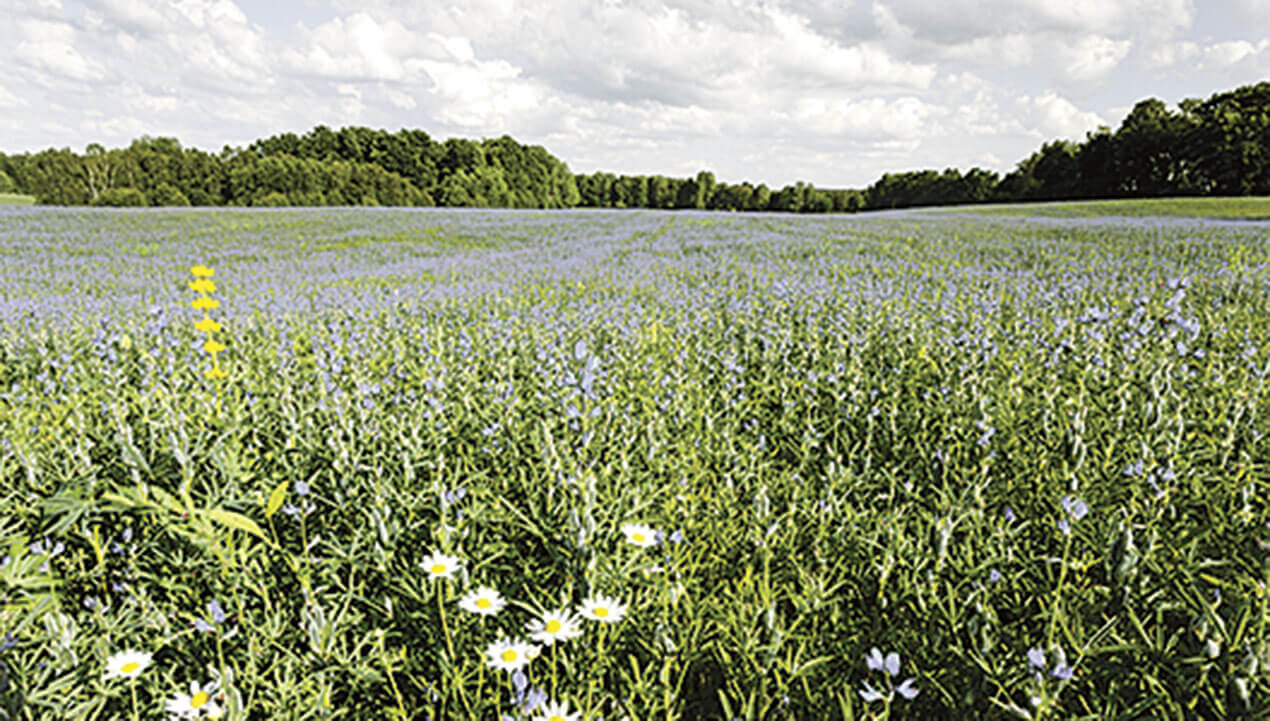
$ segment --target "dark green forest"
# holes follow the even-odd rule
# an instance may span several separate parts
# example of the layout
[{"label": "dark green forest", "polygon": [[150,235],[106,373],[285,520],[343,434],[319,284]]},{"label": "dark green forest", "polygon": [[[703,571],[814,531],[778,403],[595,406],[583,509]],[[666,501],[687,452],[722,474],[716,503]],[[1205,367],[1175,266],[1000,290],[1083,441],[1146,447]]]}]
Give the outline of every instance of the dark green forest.
[{"label": "dark green forest", "polygon": [[1270,81],[1199,99],[1186,99],[1174,110],[1158,99],[1141,100],[1115,130],[1103,126],[1080,142],[1049,141],[1004,176],[979,168],[887,173],[866,189],[821,189],[803,181],[774,190],[762,184],[720,182],[705,169],[691,178],[572,173],[565,163],[540,146],[523,145],[508,136],[478,141],[454,138],[438,142],[421,130],[382,131],[361,127],[331,129],[321,125],[302,135],[286,133],[259,140],[244,148],[225,147],[218,153],[183,147],[176,138],[139,138],[126,148],[108,149],[93,143],[81,154],[64,149],[0,156],[0,191],[29,194],[42,204],[126,206],[295,206],[354,205],[543,208],[599,207],[808,212],[854,212],[859,210],[995,202],[1214,195],[1270,195]]}]

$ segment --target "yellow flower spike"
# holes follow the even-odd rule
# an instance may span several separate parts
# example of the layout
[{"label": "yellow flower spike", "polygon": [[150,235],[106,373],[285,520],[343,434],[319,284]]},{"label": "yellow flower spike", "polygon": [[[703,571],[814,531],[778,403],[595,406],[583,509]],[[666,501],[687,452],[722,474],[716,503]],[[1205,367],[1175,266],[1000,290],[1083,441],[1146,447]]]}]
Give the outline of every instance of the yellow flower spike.
[{"label": "yellow flower spike", "polygon": [[204,375],[210,379],[223,379],[227,377],[227,373],[217,367],[204,369]]},{"label": "yellow flower spike", "polygon": [[214,276],[214,270],[202,265],[198,265],[191,267],[190,272],[195,276],[201,278],[209,278]]},{"label": "yellow flower spike", "polygon": [[226,346],[214,340],[208,340],[203,346],[204,350],[210,354],[214,355],[225,350]]},{"label": "yellow flower spike", "polygon": [[217,332],[221,330],[222,324],[205,315],[202,320],[195,323],[194,328],[201,332],[209,334]]},{"label": "yellow flower spike", "polygon": [[191,302],[191,307],[198,310],[210,310],[218,308],[219,304],[217,300],[202,295]]},{"label": "yellow flower spike", "polygon": [[200,278],[189,283],[189,288],[196,292],[209,294],[215,292],[215,285],[212,281],[205,278]]}]

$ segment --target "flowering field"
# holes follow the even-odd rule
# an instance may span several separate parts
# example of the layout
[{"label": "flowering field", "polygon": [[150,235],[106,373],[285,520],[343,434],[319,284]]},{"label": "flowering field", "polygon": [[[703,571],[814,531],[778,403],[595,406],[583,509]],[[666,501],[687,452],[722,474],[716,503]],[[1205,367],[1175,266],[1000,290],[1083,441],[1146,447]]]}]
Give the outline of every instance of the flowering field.
[{"label": "flowering field", "polygon": [[0,212],[0,719],[799,719],[822,718],[1232,718],[1270,715],[1270,389],[1270,228],[1265,224],[1089,223],[929,215],[814,217],[675,213],[349,210],[77,211],[13,206]]}]

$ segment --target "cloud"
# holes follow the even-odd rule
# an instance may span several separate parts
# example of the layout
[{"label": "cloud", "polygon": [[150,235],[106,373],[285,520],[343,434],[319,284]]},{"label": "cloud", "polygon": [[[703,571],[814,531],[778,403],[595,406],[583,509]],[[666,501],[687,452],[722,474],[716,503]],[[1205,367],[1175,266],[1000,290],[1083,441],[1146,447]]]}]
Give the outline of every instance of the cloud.
[{"label": "cloud", "polygon": [[945,114],[943,109],[910,96],[896,99],[870,98],[859,100],[840,98],[807,98],[796,101],[789,115],[797,132],[807,132],[846,137],[856,140],[910,140],[917,139],[928,133],[928,123],[931,118]]},{"label": "cloud", "polygon": [[426,34],[409,31],[399,22],[391,20],[381,22],[365,13],[357,13],[343,18],[336,18],[305,33],[305,44],[302,48],[284,50],[281,56],[286,67],[291,73],[346,80],[367,80],[398,81],[406,79],[412,74],[407,66],[420,44],[435,44]]},{"label": "cloud", "polygon": [[1255,43],[1247,40],[1229,40],[1203,44],[1192,41],[1181,41],[1162,45],[1149,54],[1145,62],[1152,70],[1182,72],[1193,75],[1196,71],[1208,73],[1219,79],[1223,86],[1260,81],[1270,74],[1270,39],[1263,38]]},{"label": "cloud", "polygon": [[168,29],[170,21],[169,9],[139,0],[99,0],[96,9],[104,19],[108,19],[112,26],[133,34],[146,35],[163,33]]},{"label": "cloud", "polygon": [[1064,79],[1074,82],[1084,82],[1100,80],[1113,71],[1128,54],[1132,45],[1130,40],[1116,40],[1100,35],[1091,34],[1058,43],[1055,54],[1059,62],[1060,74]]},{"label": "cloud", "polygon": [[1202,52],[1204,63],[1220,67],[1230,66],[1258,53],[1261,49],[1265,48],[1268,43],[1264,40],[1257,46],[1247,41],[1238,40],[1216,43],[1205,47]]},{"label": "cloud", "polygon": [[68,23],[40,20],[21,20],[18,24],[24,39],[17,44],[14,54],[19,61],[33,68],[72,80],[86,82],[98,80],[104,77],[101,66],[83,57],[75,48],[77,31]]},{"label": "cloud", "polygon": [[1083,140],[1085,133],[1107,123],[1096,113],[1081,110],[1068,100],[1051,91],[1037,97],[1022,97],[1018,103],[1023,117],[1038,137],[1046,139],[1057,137],[1072,140]]},{"label": "cloud", "polygon": [[943,45],[958,45],[989,37],[1054,34],[1059,36],[1143,34],[1168,35],[1193,23],[1195,10],[1192,0],[1070,0],[1066,3],[1047,0],[944,0],[936,4],[922,0],[879,0],[874,6],[885,8],[890,17],[913,33],[917,38]]}]

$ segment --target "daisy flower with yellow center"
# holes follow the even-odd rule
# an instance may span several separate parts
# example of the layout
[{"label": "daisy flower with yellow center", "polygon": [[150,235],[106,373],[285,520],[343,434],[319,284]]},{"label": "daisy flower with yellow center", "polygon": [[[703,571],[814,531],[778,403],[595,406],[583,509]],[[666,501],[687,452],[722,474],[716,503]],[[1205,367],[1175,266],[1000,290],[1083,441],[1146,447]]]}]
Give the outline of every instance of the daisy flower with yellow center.
[{"label": "daisy flower with yellow center", "polygon": [[578,612],[585,618],[606,623],[616,623],[624,617],[627,607],[615,598],[598,595],[591,598],[585,599],[579,607]]},{"label": "daisy flower with yellow center", "polygon": [[482,586],[473,591],[468,593],[459,600],[458,604],[461,609],[473,613],[483,615],[495,615],[505,606],[506,602],[496,589],[486,586]]},{"label": "daisy flower with yellow center", "polygon": [[537,716],[533,717],[532,721],[580,721],[581,715],[580,711],[571,713],[567,703],[563,702],[552,702],[544,705],[539,711]]},{"label": "daisy flower with yellow center", "polygon": [[538,648],[522,640],[515,640],[501,639],[490,644],[485,651],[488,658],[487,665],[494,668],[512,672],[520,669],[527,665],[537,654]]},{"label": "daisy flower with yellow center", "polygon": [[544,645],[550,645],[558,641],[569,640],[581,635],[580,619],[577,615],[569,613],[565,608],[546,612],[540,618],[529,621],[526,625],[526,631],[530,633],[530,639]]},{"label": "daisy flower with yellow center", "polygon": [[152,658],[152,654],[134,651],[125,651],[108,657],[106,664],[107,669],[104,675],[103,679],[120,678],[135,678],[149,665]]},{"label": "daisy flower with yellow center", "polygon": [[189,693],[178,693],[166,702],[166,710],[175,717],[186,719],[199,718],[204,716],[215,719],[223,716],[223,711],[213,698],[218,689],[218,685],[215,681],[202,685],[192,681],[189,685]]},{"label": "daisy flower with yellow center", "polygon": [[652,547],[658,544],[657,532],[649,526],[644,524],[630,523],[632,524],[624,524],[621,529],[625,535],[627,541],[637,546],[644,548]]},{"label": "daisy flower with yellow center", "polygon": [[431,579],[452,579],[462,563],[458,557],[437,553],[433,553],[422,560],[421,565]]}]

